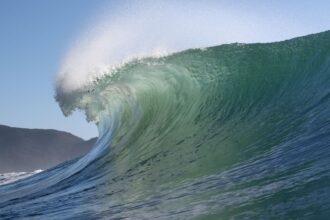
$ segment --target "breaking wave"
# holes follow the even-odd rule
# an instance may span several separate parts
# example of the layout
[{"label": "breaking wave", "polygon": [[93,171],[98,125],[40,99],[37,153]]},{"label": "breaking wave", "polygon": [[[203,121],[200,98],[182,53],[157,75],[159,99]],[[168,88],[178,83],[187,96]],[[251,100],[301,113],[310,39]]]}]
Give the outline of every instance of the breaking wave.
[{"label": "breaking wave", "polygon": [[148,57],[131,60],[116,68],[103,68],[104,73],[92,82],[70,91],[64,91],[58,88],[56,98],[66,116],[78,109],[86,112],[88,120],[96,122],[99,130],[99,138],[91,152],[79,160],[71,161],[27,179],[0,187],[0,218],[22,218],[32,216],[37,219],[105,218],[118,219],[184,219],[271,218],[324,218],[330,214],[330,61],[330,31],[286,41],[262,44],[231,44],[201,49],[192,49],[159,57]]}]

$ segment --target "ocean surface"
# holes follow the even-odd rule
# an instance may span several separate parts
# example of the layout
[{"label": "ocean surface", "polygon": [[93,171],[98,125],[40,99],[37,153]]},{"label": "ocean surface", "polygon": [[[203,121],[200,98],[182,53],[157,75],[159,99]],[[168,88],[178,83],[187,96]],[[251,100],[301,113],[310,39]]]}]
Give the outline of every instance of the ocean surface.
[{"label": "ocean surface", "polygon": [[280,42],[259,44],[231,44],[199,49],[192,49],[162,57],[149,57],[133,60],[108,72],[85,86],[66,94],[57,93],[56,99],[66,116],[76,109],[84,110],[89,120],[96,122],[99,132],[99,139],[91,151],[85,156],[77,160],[71,161],[21,180],[0,186],[0,219],[208,219],[329,219],[330,213],[330,31]]}]

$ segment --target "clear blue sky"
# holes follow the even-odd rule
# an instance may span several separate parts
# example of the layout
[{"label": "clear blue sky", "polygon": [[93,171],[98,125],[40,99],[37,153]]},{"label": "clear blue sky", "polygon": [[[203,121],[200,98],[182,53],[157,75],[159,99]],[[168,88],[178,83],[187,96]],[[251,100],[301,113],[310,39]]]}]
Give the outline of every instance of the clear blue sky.
[{"label": "clear blue sky", "polygon": [[83,114],[75,114],[68,118],[64,117],[53,97],[54,95],[54,79],[62,57],[73,40],[89,20],[102,6],[103,1],[79,0],[48,0],[50,1],[38,0],[25,1],[17,0],[2,0],[0,3],[0,98],[1,102],[0,107],[0,124],[12,126],[34,128],[53,128],[67,131],[86,138],[97,135],[96,127],[92,124],[85,122]]},{"label": "clear blue sky", "polygon": [[[54,80],[62,58],[65,54],[74,40],[99,13],[104,11],[105,6],[110,14],[112,5],[119,5],[123,1],[83,0],[0,0],[0,7],[0,124],[19,127],[36,128],[52,128],[67,131],[85,138],[93,137],[97,135],[96,127],[86,122],[82,113],[77,113],[68,118],[64,117],[54,99]],[[240,1],[231,1],[219,1],[223,4],[253,12],[262,16],[267,16],[271,14],[273,19],[285,17],[290,20],[290,27],[297,25],[297,29],[295,33],[304,34],[323,31],[330,29],[330,1],[291,0],[265,1],[260,0]],[[291,31],[285,29],[276,31]],[[188,8],[190,1],[186,1]]]}]

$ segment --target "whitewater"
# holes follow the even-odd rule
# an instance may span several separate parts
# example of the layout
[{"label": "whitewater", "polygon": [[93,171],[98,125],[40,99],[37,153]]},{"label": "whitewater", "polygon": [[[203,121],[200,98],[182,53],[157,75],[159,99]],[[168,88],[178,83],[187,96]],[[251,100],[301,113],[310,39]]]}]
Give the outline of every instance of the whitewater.
[{"label": "whitewater", "polygon": [[138,57],[126,61],[115,67],[107,66],[92,80],[67,89],[65,74],[60,76],[55,98],[66,116],[78,109],[85,111],[88,120],[96,122],[99,132],[99,138],[92,150],[84,157],[71,161],[16,182],[0,185],[0,219],[228,219],[326,219],[330,212],[330,31],[273,43],[241,44],[236,43],[198,49],[190,49],[175,53]]}]

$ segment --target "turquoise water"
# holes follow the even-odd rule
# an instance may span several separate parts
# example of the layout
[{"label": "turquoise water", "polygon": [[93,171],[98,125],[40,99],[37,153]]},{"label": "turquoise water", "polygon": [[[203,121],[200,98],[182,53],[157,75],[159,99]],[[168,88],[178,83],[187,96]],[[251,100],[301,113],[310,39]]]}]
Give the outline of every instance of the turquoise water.
[{"label": "turquoise water", "polygon": [[0,219],[22,219],[30,217],[37,219],[269,219],[325,219],[330,213],[330,31],[317,34],[281,42],[262,44],[232,44],[200,49],[192,49],[159,58],[146,58],[134,60],[100,77],[92,83],[68,94],[57,90],[56,99],[66,116],[76,109],[84,110],[89,120],[96,122],[99,130],[99,138],[92,151],[81,159],[69,162],[16,183],[0,186]]}]

